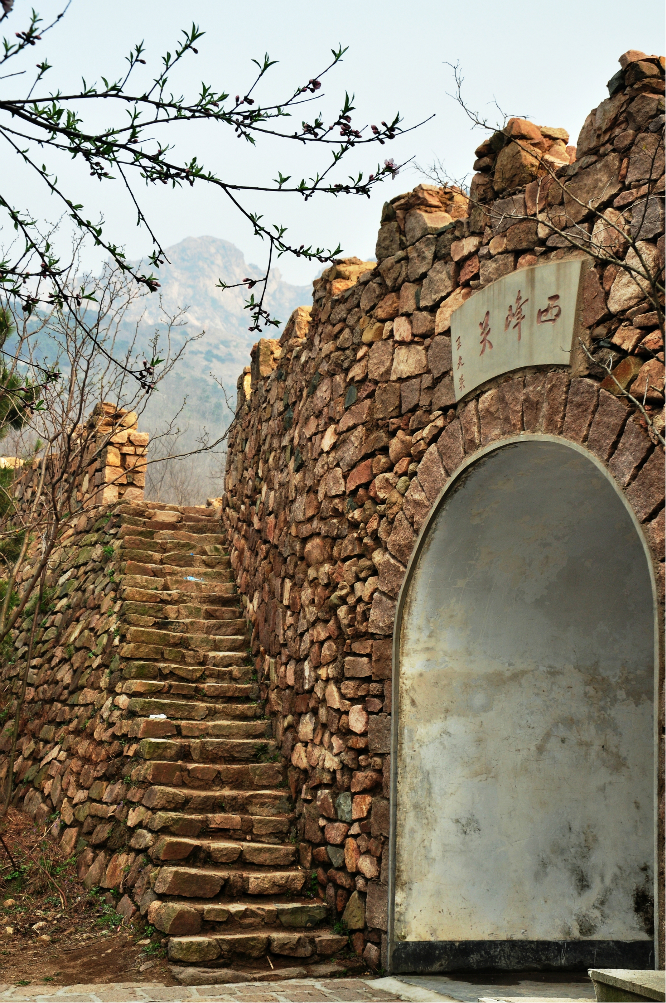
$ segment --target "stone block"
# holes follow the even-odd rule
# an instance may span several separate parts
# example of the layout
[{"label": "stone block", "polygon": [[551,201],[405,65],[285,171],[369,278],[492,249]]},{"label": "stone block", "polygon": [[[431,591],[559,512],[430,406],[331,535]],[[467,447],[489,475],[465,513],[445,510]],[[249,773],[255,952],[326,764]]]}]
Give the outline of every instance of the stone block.
[{"label": "stone block", "polygon": [[425,349],[419,345],[396,345],[391,374],[391,380],[403,379],[421,374],[427,371],[427,359]]},{"label": "stone block", "polygon": [[622,487],[627,485],[652,448],[652,445],[647,434],[635,419],[630,419],[626,424],[621,438],[617,448],[610,459],[609,470]]},{"label": "stone block", "polygon": [[582,323],[585,328],[592,328],[607,312],[606,297],[597,272],[593,267],[585,270],[582,289]]},{"label": "stone block", "polygon": [[192,936],[188,937],[174,937],[169,940],[168,949],[168,958],[173,961],[194,962],[215,960],[220,954],[220,947],[212,937],[200,936]]},{"label": "stone block", "polygon": [[418,478],[414,478],[409,485],[404,498],[402,512],[412,523],[417,533],[430,510],[431,504],[422,487]]},{"label": "stone block", "polygon": [[614,395],[603,389],[600,389],[598,406],[588,436],[587,447],[604,461],[607,461],[620,434],[629,413],[627,406]]},{"label": "stone block", "polygon": [[457,282],[457,267],[453,263],[442,260],[437,260],[429,271],[423,283],[420,300],[420,308],[431,308],[438,305],[441,301],[452,292]]},{"label": "stone block", "polygon": [[478,402],[478,411],[480,431],[480,442],[484,445],[491,441],[501,438],[502,434],[501,396],[497,387],[481,395]]},{"label": "stone block", "polygon": [[476,400],[472,400],[462,408],[459,414],[459,418],[462,430],[463,444],[465,451],[468,454],[476,451],[480,444],[480,436],[478,416],[478,408]]},{"label": "stone block", "polygon": [[372,679],[390,679],[392,672],[392,640],[374,640],[372,646]]},{"label": "stone block", "polygon": [[201,913],[197,910],[180,903],[173,903],[156,900],[148,908],[148,921],[159,930],[171,936],[185,936],[197,934],[201,931]]},{"label": "stone block", "polygon": [[397,293],[391,292],[382,298],[376,306],[374,310],[374,315],[376,319],[384,322],[395,319],[399,313],[399,299]]},{"label": "stone block", "polygon": [[524,388],[524,381],[522,375],[515,375],[499,384],[499,389],[502,405],[502,431],[504,435],[519,434],[522,430],[522,400]]},{"label": "stone block", "polygon": [[411,318],[413,336],[423,338],[432,336],[435,331],[435,314],[424,311],[416,311]]},{"label": "stone block", "polygon": [[498,153],[493,180],[494,189],[499,193],[528,184],[538,175],[540,168],[540,152],[526,141],[521,139],[516,142],[510,142]]},{"label": "stone block", "polygon": [[449,476],[453,473],[462,462],[465,456],[463,443],[462,428],[459,420],[455,419],[444,429],[437,442],[437,447],[444,469]]},{"label": "stone block", "polygon": [[450,325],[452,313],[462,305],[472,294],[471,288],[467,287],[458,287],[442,302],[437,311],[435,319],[435,334],[440,334],[446,331],[450,330]]},{"label": "stone block", "polygon": [[560,434],[564,420],[565,409],[567,404],[567,394],[569,386],[569,373],[555,370],[547,373],[544,385],[544,397],[541,412],[539,418],[538,427],[541,432],[549,434]]},{"label": "stone block", "polygon": [[522,219],[526,214],[525,197],[521,194],[501,199],[497,199],[488,207],[489,209],[493,234],[496,235],[503,233]]},{"label": "stone block", "polygon": [[537,221],[529,219],[514,224],[505,231],[506,249],[508,252],[531,249],[537,244]]},{"label": "stone block", "polygon": [[482,285],[487,285],[508,274],[514,270],[515,262],[515,255],[512,253],[500,254],[492,258],[482,261],[480,265],[480,280]]},{"label": "stone block", "polygon": [[414,244],[426,235],[435,235],[454,220],[446,211],[426,213],[417,209],[408,212],[405,218],[405,239],[408,246]]},{"label": "stone block", "polygon": [[378,565],[379,577],[379,589],[392,597],[397,598],[405,575],[405,567],[390,554],[383,552],[384,556]]},{"label": "stone block", "polygon": [[434,258],[436,246],[436,238],[433,236],[426,236],[408,248],[408,260],[407,275],[410,282],[416,282],[424,276],[425,276],[432,266]]},{"label": "stone block", "polygon": [[344,659],[344,673],[346,678],[363,678],[372,674],[371,660],[365,657],[351,656]]},{"label": "stone block", "polygon": [[392,634],[394,625],[396,606],[396,602],[392,598],[377,590],[373,597],[371,611],[368,623],[368,631],[373,634]]},{"label": "stone block", "polygon": [[643,522],[650,518],[654,511],[663,504],[664,494],[664,457],[663,450],[657,447],[638,473],[635,479],[630,485],[626,492],[626,496],[640,522]]},{"label": "stone block", "polygon": [[388,890],[387,885],[373,881],[368,884],[366,906],[366,915],[367,923],[370,928],[386,931],[388,927]]},{"label": "stone block", "polygon": [[[634,248],[629,248],[625,260],[627,267],[619,270],[613,282],[608,298],[608,309],[611,313],[616,314],[629,309],[649,294],[649,284],[648,277],[639,257]],[[650,273],[654,274],[659,266],[659,258],[658,249],[653,245],[640,240],[637,246]]]},{"label": "stone block", "polygon": [[365,904],[364,899],[358,891],[354,891],[350,897],[345,908],[342,918],[349,930],[360,930],[364,928],[365,924]]},{"label": "stone block", "polygon": [[429,369],[435,379],[439,379],[442,374],[451,370],[452,364],[451,337],[443,335],[442,336],[434,337],[428,350],[427,355]]},{"label": "stone block", "polygon": [[401,413],[405,414],[412,410],[418,406],[421,394],[421,381],[420,376],[412,379],[407,380],[400,385],[401,405]]},{"label": "stone block", "polygon": [[451,406],[455,403],[455,394],[452,375],[448,375],[443,377],[437,385],[432,393],[431,402],[431,411],[443,410]]},{"label": "stone block", "polygon": [[437,445],[433,443],[427,449],[419,465],[417,477],[418,481],[430,503],[435,501],[443,487],[447,477]]},{"label": "stone block", "polygon": [[626,186],[638,181],[656,180],[664,175],[664,160],[663,143],[659,133],[641,133],[636,139],[629,158],[629,165],[625,181]]},{"label": "stone block", "polygon": [[574,379],[570,384],[562,433],[567,438],[580,443],[585,442],[590,427],[596,410],[598,398],[598,384],[590,379]]},{"label": "stone block", "polygon": [[391,257],[398,253],[400,249],[400,233],[398,223],[395,221],[384,224],[380,227],[377,238],[375,255],[378,261]]},{"label": "stone block", "polygon": [[407,565],[413,549],[415,541],[415,535],[413,530],[407,519],[402,512],[398,512],[394,522],[393,528],[387,544],[389,551],[405,565]]},{"label": "stone block", "polygon": [[385,714],[370,715],[368,729],[368,746],[370,754],[384,754],[391,752],[391,719],[389,715]]},{"label": "stone block", "polygon": [[368,376],[370,379],[380,381],[388,379],[391,371],[393,355],[393,344],[391,340],[380,341],[375,342],[370,349],[368,357]]},{"label": "stone block", "polygon": [[577,223],[589,216],[591,211],[611,201],[612,197],[621,189],[622,185],[619,180],[620,158],[618,153],[612,152],[584,170],[578,172],[572,180],[566,184],[564,199],[564,209],[569,223]]}]

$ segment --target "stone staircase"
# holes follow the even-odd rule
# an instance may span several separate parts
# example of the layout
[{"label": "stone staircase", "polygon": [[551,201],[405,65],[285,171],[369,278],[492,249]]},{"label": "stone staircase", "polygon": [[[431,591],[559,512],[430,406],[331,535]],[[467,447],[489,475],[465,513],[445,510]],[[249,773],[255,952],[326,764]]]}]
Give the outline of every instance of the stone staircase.
[{"label": "stone staircase", "polygon": [[141,898],[151,924],[168,935],[168,958],[180,964],[264,968],[268,972],[307,958],[306,965],[319,964],[347,946],[347,940],[326,926],[327,906],[311,893],[311,874],[299,866],[293,814],[284,765],[272,737],[271,721],[265,717],[234,582],[217,512],[211,508],[179,507],[144,503],[124,507],[121,535],[125,562],[123,583],[124,663],[123,703],[128,719],[128,738],[137,743],[132,781],[147,787],[140,803],[131,809],[127,824],[134,829],[131,846],[145,851],[153,861],[149,892]]}]

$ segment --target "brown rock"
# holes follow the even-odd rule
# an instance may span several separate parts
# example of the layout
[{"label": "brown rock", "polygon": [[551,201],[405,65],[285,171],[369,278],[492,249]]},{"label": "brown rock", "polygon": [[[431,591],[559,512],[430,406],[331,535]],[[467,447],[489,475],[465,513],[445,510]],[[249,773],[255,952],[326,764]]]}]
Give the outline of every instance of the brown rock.
[{"label": "brown rock", "polygon": [[544,398],[539,421],[539,430],[544,433],[560,434],[564,418],[569,382],[569,376],[567,372],[551,371],[546,376],[544,391]]},{"label": "brown rock", "polygon": [[426,518],[430,510],[431,505],[420,483],[418,478],[414,478],[411,482],[405,495],[402,510],[407,519],[411,521],[417,533]]},{"label": "brown rock", "polygon": [[570,385],[562,435],[579,443],[584,443],[596,410],[598,397],[598,387],[595,381],[587,379],[573,379]]},{"label": "brown rock", "polygon": [[396,598],[401,587],[405,572],[405,567],[390,554],[384,552],[383,560],[378,564],[379,578],[379,589]]},{"label": "brown rock", "polygon": [[378,261],[391,257],[399,252],[400,248],[400,233],[398,223],[394,221],[385,224],[381,226],[378,234],[375,255]]},{"label": "brown rock", "polygon": [[591,328],[607,313],[606,298],[598,274],[594,268],[587,268],[584,273],[582,292],[582,323],[584,327]]},{"label": "brown rock", "polygon": [[363,734],[367,731],[368,725],[368,714],[364,707],[355,704],[349,711],[349,729],[357,734]]},{"label": "brown rock", "polygon": [[479,259],[477,254],[473,255],[465,261],[460,271],[459,277],[459,281],[461,285],[468,282],[479,274]]},{"label": "brown rock", "polygon": [[427,362],[425,350],[421,345],[396,345],[391,375],[391,380],[403,379],[408,377],[415,376],[427,370]]},{"label": "brown rock", "polygon": [[450,294],[456,284],[456,267],[453,263],[438,259],[433,265],[423,283],[420,300],[420,308],[428,308],[436,306],[442,299]]},{"label": "brown rock", "polygon": [[368,727],[368,744],[370,755],[390,753],[391,749],[391,719],[389,715],[385,714],[378,714],[370,716]]},{"label": "brown rock", "polygon": [[515,142],[509,142],[499,153],[496,161],[493,182],[495,190],[500,193],[506,190],[521,187],[531,182],[538,175],[540,168],[540,152],[524,140],[519,140]]},{"label": "brown rock", "polygon": [[628,410],[625,404],[618,400],[616,396],[601,388],[599,394],[599,404],[589,432],[587,446],[592,451],[604,461],[607,461],[617,440],[628,415]]},{"label": "brown rock", "polygon": [[[620,269],[613,282],[608,299],[608,309],[615,314],[628,309],[649,294],[649,281],[644,267],[634,249],[630,248],[627,253],[625,261],[629,269]],[[648,270],[654,275],[658,267],[658,249],[653,245],[640,241],[637,246],[644,260]],[[638,271],[635,275],[634,269]]]},{"label": "brown rock", "polygon": [[386,885],[372,881],[368,885],[366,905],[368,926],[375,929],[386,931],[388,927],[388,890]]},{"label": "brown rock", "polygon": [[664,156],[662,139],[659,133],[642,133],[637,137],[630,156],[628,172],[625,181],[626,186],[638,181],[657,180],[664,174]]},{"label": "brown rock", "polygon": [[399,429],[389,444],[389,456],[394,466],[400,459],[411,455],[412,437],[401,429]]},{"label": "brown rock", "polygon": [[444,469],[448,475],[452,474],[462,462],[464,458],[464,450],[462,433],[462,429],[458,419],[454,419],[443,431],[437,443],[437,447]]},{"label": "brown rock", "polygon": [[651,359],[642,366],[631,388],[632,395],[642,402],[646,400],[651,403],[661,403],[664,398],[664,365],[659,359]]},{"label": "brown rock", "polygon": [[358,871],[367,879],[371,880],[379,876],[379,868],[376,860],[371,854],[364,854],[359,857],[357,865]]},{"label": "brown rock", "polygon": [[433,376],[436,380],[445,372],[450,371],[452,363],[451,342],[450,336],[440,336],[433,339],[427,354],[428,358],[428,365]]},{"label": "brown rock", "polygon": [[410,314],[414,312],[418,309],[416,296],[420,289],[419,285],[409,282],[404,282],[399,291],[400,311],[401,314]]},{"label": "brown rock", "polygon": [[443,228],[453,222],[452,218],[447,212],[424,212],[417,210],[412,210],[405,216],[405,239],[408,246],[413,244],[426,235],[436,234]]},{"label": "brown rock", "polygon": [[663,502],[664,492],[664,454],[662,449],[657,448],[649,458],[627,490],[626,495],[640,522],[646,521]]},{"label": "brown rock", "polygon": [[373,679],[390,679],[392,668],[392,640],[374,640],[372,646],[372,675]]},{"label": "brown rock", "polygon": [[426,496],[431,503],[437,498],[447,478],[447,474],[444,468],[438,447],[434,442],[425,452],[418,469],[418,480]]},{"label": "brown rock", "polygon": [[616,152],[612,152],[585,170],[581,171],[566,185],[564,200],[565,213],[569,221],[576,223],[586,218],[592,210],[609,201],[622,187],[619,180],[620,158]]},{"label": "brown rock", "polygon": [[172,936],[184,936],[198,934],[201,929],[201,912],[180,903],[173,903],[156,900],[150,904],[147,915],[148,921],[159,930]]},{"label": "brown rock", "polygon": [[395,601],[382,592],[376,591],[373,597],[371,611],[368,623],[368,632],[376,634],[392,634],[394,625],[396,605]]},{"label": "brown rock", "polygon": [[623,487],[629,482],[637,469],[651,450],[652,446],[647,434],[635,420],[628,419],[618,446],[611,459],[609,465],[610,472]]},{"label": "brown rock", "polygon": [[392,363],[393,351],[393,344],[390,340],[375,342],[370,349],[368,357],[368,377],[373,380],[381,381],[389,378]]},{"label": "brown rock", "polygon": [[436,247],[436,238],[433,236],[426,236],[413,245],[408,248],[408,265],[407,274],[410,282],[416,282],[426,274],[432,266]]},{"label": "brown rock", "polygon": [[343,914],[342,918],[349,930],[361,930],[365,925],[365,905],[364,900],[358,891],[354,891],[350,897]]},{"label": "brown rock", "polygon": [[369,658],[356,656],[352,656],[344,658],[344,673],[347,678],[363,678],[372,674],[371,660]]},{"label": "brown rock", "polygon": [[411,316],[412,330],[414,337],[428,337],[434,334],[435,330],[435,314],[424,311],[417,311]]},{"label": "brown rock", "polygon": [[374,311],[374,315],[377,320],[384,321],[392,320],[399,315],[399,299],[396,293],[392,292],[386,295],[377,305]]},{"label": "brown rock", "polygon": [[331,540],[317,536],[309,538],[305,546],[304,555],[306,561],[309,566],[319,565],[330,559],[331,549]]},{"label": "brown rock", "polygon": [[387,543],[389,551],[401,561],[406,566],[412,553],[415,540],[415,535],[408,521],[401,511],[396,516],[394,523],[393,530]]},{"label": "brown rock", "polygon": [[505,231],[506,251],[515,251],[533,248],[537,242],[537,221],[528,219],[514,224]]},{"label": "brown rock", "polygon": [[358,860],[360,856],[360,852],[356,840],[352,838],[345,839],[344,851],[345,855],[345,867],[351,874],[356,873]]},{"label": "brown rock", "polygon": [[501,396],[498,387],[483,394],[478,400],[478,412],[480,428],[480,441],[484,445],[490,441],[500,438],[502,434]]},{"label": "brown rock", "polygon": [[601,387],[608,392],[617,396],[628,386],[639,371],[642,365],[642,359],[636,356],[628,356],[621,360],[608,376],[601,382]]},{"label": "brown rock", "polygon": [[341,845],[345,840],[349,827],[346,823],[340,822],[331,822],[326,825],[324,831],[325,838],[328,843],[335,846]]},{"label": "brown rock", "polygon": [[515,256],[512,252],[505,254],[500,254],[490,259],[482,261],[480,267],[480,280],[482,285],[487,285],[508,274],[514,270]]},{"label": "brown rock", "polygon": [[175,937],[170,939],[168,947],[168,956],[170,960],[192,962],[213,960],[219,956],[220,948],[213,938],[205,936],[193,936],[189,937]]}]

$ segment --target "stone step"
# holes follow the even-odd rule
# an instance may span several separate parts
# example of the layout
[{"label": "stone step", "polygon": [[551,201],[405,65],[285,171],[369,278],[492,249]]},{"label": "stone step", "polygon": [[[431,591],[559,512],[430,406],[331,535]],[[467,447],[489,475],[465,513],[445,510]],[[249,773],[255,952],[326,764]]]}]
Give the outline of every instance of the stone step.
[{"label": "stone step", "polygon": [[347,938],[327,930],[307,932],[292,931],[288,932],[279,928],[264,928],[260,930],[171,937],[168,946],[168,956],[170,960],[192,963],[217,960],[229,961],[236,957],[254,959],[270,954],[302,958],[328,957],[347,947]]},{"label": "stone step", "polygon": [[208,704],[200,702],[171,700],[147,697],[129,697],[127,708],[132,714],[141,717],[147,717],[164,714],[168,720],[191,720],[241,718],[253,718],[260,717],[262,712],[262,705],[255,703],[242,703]]},{"label": "stone step", "polygon": [[222,898],[196,901],[174,898],[156,900],[149,908],[148,921],[162,932],[173,935],[190,935],[199,933],[204,926],[215,932],[222,932],[232,928],[259,928],[264,927],[294,929],[312,929],[321,925],[328,917],[329,911],[326,905],[318,901],[289,902],[276,900],[266,903],[255,900],[226,900]]},{"label": "stone step", "polygon": [[231,620],[233,621],[211,621],[219,627],[215,634],[194,633],[190,634],[185,634],[168,631],[162,631],[147,627],[128,627],[125,634],[125,639],[128,644],[136,644],[172,648],[180,646],[194,650],[198,650],[215,651],[238,650],[237,646],[241,640],[247,644],[246,636],[240,632],[246,626],[245,621]]},{"label": "stone step", "polygon": [[163,553],[139,549],[124,548],[121,555],[122,559],[128,562],[134,562],[151,567],[161,567],[197,569],[201,570],[210,569],[228,569],[228,558],[221,556],[172,552]]},{"label": "stone step", "polygon": [[246,619],[238,617],[238,611],[232,608],[228,616],[211,619],[166,619],[156,620],[153,629],[162,630],[169,633],[188,634],[196,636],[201,634],[215,636],[240,635],[246,630]]},{"label": "stone step", "polygon": [[[194,760],[174,760],[142,759],[133,769],[131,774],[134,781],[149,781],[156,785],[167,784],[171,787],[180,787],[184,785],[191,790],[233,794],[235,790],[255,792],[259,790],[280,787],[284,784],[284,765],[280,762],[231,762],[201,763]],[[227,811],[216,806],[213,808],[199,809],[209,811]],[[280,791],[272,791],[278,796]]]},{"label": "stone step", "polygon": [[[232,582],[233,576],[232,570],[202,567],[190,569],[194,573],[187,575],[182,574],[188,569],[169,563],[154,563],[153,559],[155,555],[149,555],[146,560],[138,561],[126,558],[125,563],[121,570],[123,574],[132,578],[137,577],[155,580],[155,588],[170,590],[181,589],[184,583],[191,582],[202,584],[223,584]],[[163,583],[158,586],[158,582]]]},{"label": "stone step", "polygon": [[122,685],[122,692],[134,695],[147,695],[160,694],[180,697],[203,703],[207,703],[218,700],[231,699],[256,701],[259,696],[259,685],[255,682],[209,682],[205,681],[195,682],[172,681],[149,679],[128,679]]},{"label": "stone step", "polygon": [[144,827],[151,831],[183,837],[196,837],[200,835],[208,835],[212,837],[223,835],[245,838],[249,835],[266,842],[283,841],[291,828],[293,818],[288,815],[279,815],[271,816],[221,813],[200,815],[175,812],[158,811],[154,813],[148,813],[143,822]]},{"label": "stone step", "polygon": [[194,738],[188,739],[144,738],[139,742],[138,755],[145,760],[152,760],[183,763],[189,761],[197,763],[225,763],[229,761],[247,761],[275,757],[279,758],[279,754],[276,750],[276,743],[271,739],[266,738],[261,741],[251,738]]},{"label": "stone step", "polygon": [[151,876],[151,884],[156,895],[171,895],[190,898],[210,898],[225,892],[233,899],[240,895],[262,896],[271,895],[298,894],[306,882],[309,873],[300,868],[267,870],[260,867],[248,866],[241,869],[233,869],[221,866],[193,867],[175,865],[159,867],[154,883]]},{"label": "stone step", "polygon": [[125,679],[156,679],[174,677],[191,682],[209,679],[221,682],[251,682],[255,672],[254,667],[247,662],[247,655],[242,651],[206,653],[202,657],[202,664],[182,664],[158,661],[147,661],[139,660],[127,662],[122,672]]},{"label": "stone step", "polygon": [[265,867],[289,867],[297,862],[297,851],[295,845],[257,842],[244,840],[204,838],[187,838],[163,835],[148,849],[149,856],[155,861],[186,861],[188,857],[196,858],[196,867],[218,864],[247,864]]},{"label": "stone step", "polygon": [[203,556],[215,556],[230,559],[224,549],[221,535],[196,535],[193,540],[177,539],[166,533],[157,533],[153,531],[136,531],[136,535],[132,535],[132,530],[121,532],[120,537],[125,552],[143,551],[162,555],[170,552],[177,553],[186,553]]},{"label": "stone step", "polygon": [[186,738],[272,738],[272,726],[268,719],[255,719],[200,721],[171,721],[167,719],[135,718],[131,721],[128,733],[129,737],[143,739],[162,739],[178,736]]},{"label": "stone step", "polygon": [[[155,781],[143,796],[142,805],[154,811],[178,812],[196,815],[228,814],[245,815],[261,815],[268,817],[291,815],[293,810],[287,790],[255,789],[250,790],[212,789],[213,781],[208,782],[206,790],[184,789]],[[147,779],[152,772],[149,767],[161,764],[145,763],[133,770],[131,779],[135,780],[135,773],[141,772],[141,779]],[[222,766],[217,768],[216,776],[222,776],[225,770],[234,769],[229,766]],[[250,770],[263,765],[273,765],[281,770],[281,764],[258,764],[244,768]],[[169,763],[163,764],[174,770],[178,768],[178,764]]]}]

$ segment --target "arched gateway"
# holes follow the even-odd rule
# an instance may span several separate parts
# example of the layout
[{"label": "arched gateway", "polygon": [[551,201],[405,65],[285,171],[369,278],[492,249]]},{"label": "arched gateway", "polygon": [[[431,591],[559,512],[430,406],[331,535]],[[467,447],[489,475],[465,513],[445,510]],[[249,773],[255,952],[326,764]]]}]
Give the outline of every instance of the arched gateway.
[{"label": "arched gateway", "polygon": [[472,456],[449,482],[424,525],[401,592],[394,638],[393,798],[389,939],[392,971],[426,971],[493,966],[512,968],[595,963],[620,967],[654,967],[652,924],[655,840],[654,718],[655,611],[651,565],[638,523],[605,469],[586,449],[546,435],[525,435],[496,443]]}]

